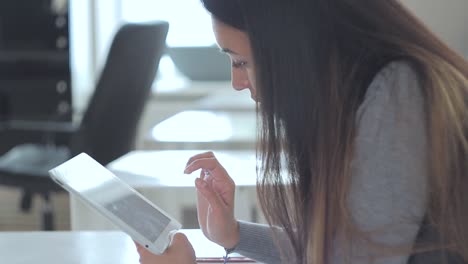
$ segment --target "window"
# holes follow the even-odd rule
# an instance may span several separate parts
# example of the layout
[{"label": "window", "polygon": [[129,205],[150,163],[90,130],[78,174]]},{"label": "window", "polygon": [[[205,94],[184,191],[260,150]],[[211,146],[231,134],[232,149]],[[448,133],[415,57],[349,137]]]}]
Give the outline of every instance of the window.
[{"label": "window", "polygon": [[[170,22],[170,28],[167,39],[168,46],[209,46],[215,44],[215,40],[211,27],[211,18],[204,8],[199,0],[117,0],[113,1],[101,0],[70,0],[71,5],[73,53],[74,61],[73,74],[75,82],[75,87],[74,105],[84,106],[93,90],[95,80],[98,78],[114,35],[122,23],[136,23],[162,20]],[[154,87],[159,91],[171,91],[181,88],[187,84],[187,80],[179,74],[171,59],[167,56],[163,56],[160,63],[157,85]]]},{"label": "window", "polygon": [[164,20],[169,22],[170,26],[167,42],[169,46],[209,46],[215,43],[214,37],[211,28],[211,20],[210,16],[205,10],[199,0],[121,0],[121,6],[122,20],[126,22],[144,22],[156,20]]},{"label": "window", "polygon": [[[169,22],[169,30],[167,38],[167,45],[170,47],[193,46],[210,46],[215,44],[215,40],[211,25],[211,18],[207,11],[204,9],[200,0],[121,0],[120,12],[122,21],[135,23],[142,22],[147,22],[157,20],[163,20]],[[157,80],[156,91],[172,91],[187,86],[187,81],[177,70],[169,56],[162,56],[160,63],[159,72],[157,76]]]}]

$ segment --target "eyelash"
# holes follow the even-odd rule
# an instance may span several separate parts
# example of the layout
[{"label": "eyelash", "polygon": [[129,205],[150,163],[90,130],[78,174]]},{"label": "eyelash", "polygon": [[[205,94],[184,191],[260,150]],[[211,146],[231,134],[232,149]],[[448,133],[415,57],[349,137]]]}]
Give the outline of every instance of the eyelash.
[{"label": "eyelash", "polygon": [[247,62],[243,61],[232,61],[232,67],[237,68],[242,68],[246,66]]}]

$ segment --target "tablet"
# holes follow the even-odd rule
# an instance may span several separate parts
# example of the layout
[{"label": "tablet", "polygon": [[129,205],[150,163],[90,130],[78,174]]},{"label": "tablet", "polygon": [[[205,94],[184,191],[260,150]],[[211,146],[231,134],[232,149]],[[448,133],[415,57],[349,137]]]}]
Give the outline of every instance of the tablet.
[{"label": "tablet", "polygon": [[181,224],[148,200],[134,189],[117,177],[111,172],[88,155],[83,152],[75,157],[56,167],[49,171],[51,178],[69,192],[77,197],[89,206],[93,208],[103,215],[129,235],[134,240],[141,245],[145,246],[151,252],[157,254],[162,254],[170,242],[172,233],[181,228]]}]

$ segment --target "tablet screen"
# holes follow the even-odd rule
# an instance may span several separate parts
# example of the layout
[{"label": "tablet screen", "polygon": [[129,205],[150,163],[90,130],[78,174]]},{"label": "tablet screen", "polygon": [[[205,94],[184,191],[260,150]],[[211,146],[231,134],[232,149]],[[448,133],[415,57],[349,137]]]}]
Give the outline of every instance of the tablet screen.
[{"label": "tablet screen", "polygon": [[128,195],[119,199],[111,201],[103,206],[116,215],[127,224],[134,227],[137,230],[150,241],[155,241],[170,222],[170,219],[155,209],[139,197],[135,195]]}]

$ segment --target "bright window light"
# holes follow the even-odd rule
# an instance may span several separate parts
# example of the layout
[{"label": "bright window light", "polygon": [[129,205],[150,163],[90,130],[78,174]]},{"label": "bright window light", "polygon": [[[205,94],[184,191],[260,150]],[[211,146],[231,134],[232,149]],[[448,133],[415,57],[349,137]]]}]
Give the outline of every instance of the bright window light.
[{"label": "bright window light", "polygon": [[233,134],[232,124],[227,116],[206,111],[184,111],[166,120],[155,126],[152,132],[153,138],[159,141],[172,142],[214,142],[225,141],[231,138]]},{"label": "bright window light", "polygon": [[170,28],[168,35],[167,42],[169,46],[209,46],[215,44],[215,39],[212,30],[210,16],[203,7],[200,0],[122,0],[122,17],[125,22],[145,22],[157,20],[164,20],[169,22]]}]

